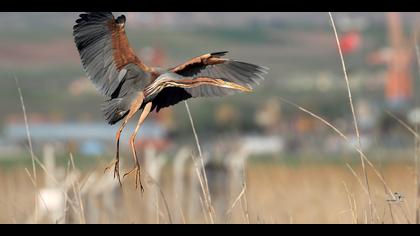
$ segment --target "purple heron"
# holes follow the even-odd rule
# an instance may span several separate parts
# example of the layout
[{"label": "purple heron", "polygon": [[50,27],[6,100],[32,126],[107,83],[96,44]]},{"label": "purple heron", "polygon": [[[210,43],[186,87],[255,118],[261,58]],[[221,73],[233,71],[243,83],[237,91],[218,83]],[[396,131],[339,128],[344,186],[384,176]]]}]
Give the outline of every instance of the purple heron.
[{"label": "purple heron", "polygon": [[109,12],[93,12],[80,15],[73,28],[74,41],[79,52],[83,68],[90,79],[97,89],[106,99],[102,105],[102,111],[107,122],[112,125],[122,120],[122,123],[116,134],[115,140],[116,144],[116,158],[110,167],[114,166],[114,175],[121,185],[119,167],[119,142],[121,133],[129,120],[134,116],[137,111],[141,112],[137,125],[130,139],[130,143],[135,167],[123,176],[136,172],[136,188],[139,184],[143,192],[141,180],[139,162],[134,144],[137,132],[149,113],[178,103],[189,98],[223,96],[232,94],[236,92],[252,92],[252,85],[256,85],[261,80],[268,69],[264,67],[244,62],[222,58],[227,52],[218,52],[205,54],[194,58],[180,65],[167,69],[146,66],[130,46],[125,31],[126,16],[122,15],[116,18]]}]

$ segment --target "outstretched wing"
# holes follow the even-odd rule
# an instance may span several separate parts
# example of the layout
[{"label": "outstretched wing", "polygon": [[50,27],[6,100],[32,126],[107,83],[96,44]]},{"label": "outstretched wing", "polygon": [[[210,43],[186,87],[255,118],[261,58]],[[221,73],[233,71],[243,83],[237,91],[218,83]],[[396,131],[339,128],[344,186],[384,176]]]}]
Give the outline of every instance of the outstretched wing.
[{"label": "outstretched wing", "polygon": [[108,97],[118,97],[121,92],[126,93],[129,86],[122,84],[125,82],[134,86],[140,86],[142,77],[148,76],[146,72],[151,70],[136,56],[134,51],[130,46],[125,31],[125,27],[126,17],[122,15],[115,19],[112,13],[108,12],[93,12],[91,13],[81,14],[79,19],[76,20],[76,24],[73,28],[73,36],[82,61],[83,68],[100,93]]},{"label": "outstretched wing", "polygon": [[169,70],[182,76],[193,77],[208,77],[216,79],[221,79],[227,82],[231,82],[251,88],[255,85],[259,84],[259,81],[263,80],[263,74],[267,73],[268,68],[244,62],[223,58],[221,58],[228,52],[219,52],[206,54],[192,59]]},{"label": "outstretched wing", "polygon": [[222,58],[227,52],[217,52],[200,56],[192,59],[187,62],[170,69],[171,72],[175,73],[184,78],[190,78],[188,83],[194,83],[195,85],[187,88],[171,87],[163,89],[153,100],[154,106],[158,111],[162,108],[170,106],[192,97],[210,97],[230,95],[239,92],[247,91],[264,79],[263,75],[267,73],[268,68],[244,62]]}]

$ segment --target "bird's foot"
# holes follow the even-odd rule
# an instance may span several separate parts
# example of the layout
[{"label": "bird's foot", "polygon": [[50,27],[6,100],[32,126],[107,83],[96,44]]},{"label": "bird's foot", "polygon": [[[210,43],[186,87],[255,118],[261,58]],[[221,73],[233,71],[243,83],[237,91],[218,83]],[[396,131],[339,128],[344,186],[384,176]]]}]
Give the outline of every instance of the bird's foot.
[{"label": "bird's foot", "polygon": [[118,160],[115,164],[114,169],[114,180],[116,176],[118,180],[121,187],[122,187],[122,184],[120,176],[119,167],[119,162]]},{"label": "bird's foot", "polygon": [[119,171],[119,161],[120,160],[116,159],[114,160],[105,168],[104,172],[108,171],[113,165],[114,167],[114,180],[116,176],[117,177],[120,185],[122,188],[122,184]]},{"label": "bird's foot", "polygon": [[141,190],[142,194],[144,192],[144,188],[142,184],[141,178],[140,165],[136,165],[136,167],[135,167],[131,170],[124,174],[123,177],[124,178],[128,175],[132,174],[134,171],[136,175],[135,178],[135,185],[137,190],[140,185]]},{"label": "bird's foot", "polygon": [[115,158],[114,160],[109,163],[104,170],[104,174],[105,173],[110,169],[112,168],[110,167],[114,167],[114,166],[117,161]]}]

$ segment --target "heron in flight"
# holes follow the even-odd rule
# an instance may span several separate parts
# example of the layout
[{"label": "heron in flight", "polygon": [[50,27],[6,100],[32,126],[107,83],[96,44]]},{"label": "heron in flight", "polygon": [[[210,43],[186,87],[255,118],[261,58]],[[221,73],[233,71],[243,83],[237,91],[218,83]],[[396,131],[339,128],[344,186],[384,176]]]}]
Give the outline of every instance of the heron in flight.
[{"label": "heron in flight", "polygon": [[140,186],[143,192],[140,173],[140,164],[134,144],[137,133],[149,113],[173,105],[190,98],[223,96],[233,94],[237,92],[252,92],[252,86],[258,84],[268,69],[264,67],[240,61],[223,58],[227,52],[217,52],[205,54],[194,58],[180,65],[167,69],[151,67],[143,63],[130,46],[125,30],[126,18],[123,14],[115,18],[111,12],[91,12],[80,15],[73,28],[74,41],[79,52],[83,68],[96,88],[106,99],[102,105],[102,111],[107,122],[112,125],[122,120],[121,125],[116,134],[115,140],[116,144],[116,156],[110,167],[114,166],[114,175],[121,185],[119,166],[119,142],[121,133],[129,120],[140,110],[140,117],[130,140],[131,149],[135,166],[132,170],[125,173],[123,177],[131,173],[136,173],[136,187]]}]

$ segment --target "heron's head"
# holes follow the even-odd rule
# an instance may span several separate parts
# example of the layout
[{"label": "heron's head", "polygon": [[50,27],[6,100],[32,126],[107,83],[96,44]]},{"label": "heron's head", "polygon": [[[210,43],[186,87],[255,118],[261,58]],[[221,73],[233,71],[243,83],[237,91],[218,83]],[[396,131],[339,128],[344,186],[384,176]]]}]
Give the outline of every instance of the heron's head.
[{"label": "heron's head", "polygon": [[126,22],[126,18],[125,15],[122,15],[118,17],[115,21],[118,25],[123,26],[124,26],[125,22]]}]

